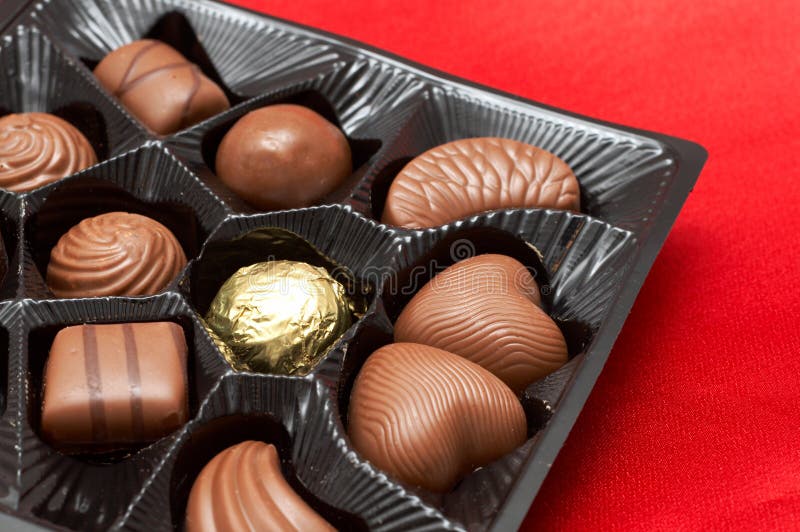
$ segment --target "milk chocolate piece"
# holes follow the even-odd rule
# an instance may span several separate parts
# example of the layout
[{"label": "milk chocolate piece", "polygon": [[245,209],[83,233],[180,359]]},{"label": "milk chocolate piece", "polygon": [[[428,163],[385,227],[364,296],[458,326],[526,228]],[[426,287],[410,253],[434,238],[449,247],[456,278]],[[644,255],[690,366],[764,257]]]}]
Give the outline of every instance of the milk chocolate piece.
[{"label": "milk chocolate piece", "polygon": [[313,205],[340,185],[352,172],[351,151],[347,140],[341,130],[314,111],[299,105],[281,104],[266,107],[250,112],[238,121],[224,137],[216,154],[216,173],[225,184],[245,201],[260,209],[281,209],[305,207]]},{"label": "milk chocolate piece", "polygon": [[151,295],[160,291],[169,284],[186,264],[186,256],[174,235],[160,223],[142,215],[120,212],[112,212],[83,220],[61,237],[52,251],[47,270],[47,283],[51,291],[58,297],[65,298]]},{"label": "milk chocolate piece", "polygon": [[222,285],[207,311],[205,318],[208,328],[229,347],[221,351],[233,368],[240,370],[294,375],[308,373],[339,337],[348,329],[352,322],[350,303],[344,286],[332,277],[326,269],[301,262],[280,260],[258,263],[241,268]]},{"label": "milk chocolate piece", "polygon": [[15,192],[26,192],[56,181],[97,163],[97,157],[92,147],[82,133],[68,122],[54,115],[46,113],[31,112],[31,113],[10,114],[0,118],[0,188]]},{"label": "milk chocolate piece", "polygon": [[569,166],[552,153],[524,143],[508,139],[487,137],[464,139],[437,146],[410,161],[393,180],[384,207],[382,221],[387,224],[411,228],[433,227],[451,222],[467,216],[496,209],[537,207],[578,211],[580,196],[578,181]]},{"label": "milk chocolate piece", "polygon": [[336,530],[312,509],[289,485],[281,472],[279,456],[275,446],[255,441],[246,441],[225,450],[213,458],[203,469],[191,489],[186,512],[186,532],[269,531],[331,531]]},{"label": "milk chocolate piece", "polygon": [[541,308],[538,285],[524,265],[509,256],[487,254],[470,258],[454,264],[437,275],[419,291],[402,311],[395,325],[394,337],[396,342],[414,342],[429,345],[460,355],[485,368],[502,380],[515,391],[519,392],[532,382],[557,369],[567,361],[568,355],[565,339],[557,325]]},{"label": "milk chocolate piece", "polygon": [[70,326],[59,331],[53,342],[45,370],[41,425],[42,436],[53,446],[68,452],[104,451],[140,445],[154,441],[170,433],[185,423],[188,417],[186,364],[187,346],[182,328],[173,322],[152,322]]},{"label": "milk chocolate piece", "polygon": [[228,109],[230,104],[223,90],[215,83],[203,74],[199,67],[186,59],[176,50],[161,41],[144,39],[132,42],[109,53],[95,68],[94,73],[102,85],[118,99],[137,118],[153,131],[162,135],[173,133]]},{"label": "milk chocolate piece", "polygon": [[526,438],[526,419],[522,406],[514,394],[503,382],[481,367],[457,355],[432,347],[410,343],[395,343],[383,347],[372,353],[357,376],[350,399],[348,433],[356,450],[375,466],[407,484],[438,492],[447,491],[464,475],[499,458],[523,443]]}]

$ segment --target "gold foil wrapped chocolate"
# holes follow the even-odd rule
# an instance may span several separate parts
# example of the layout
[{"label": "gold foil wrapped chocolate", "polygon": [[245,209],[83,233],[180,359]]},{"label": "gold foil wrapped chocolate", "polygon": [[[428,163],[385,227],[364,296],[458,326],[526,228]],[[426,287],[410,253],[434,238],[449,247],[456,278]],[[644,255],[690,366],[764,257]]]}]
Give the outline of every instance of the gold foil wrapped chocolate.
[{"label": "gold foil wrapped chocolate", "polygon": [[234,369],[256,372],[301,375],[309,372],[352,323],[352,309],[344,286],[330,275],[327,269],[296,261],[277,260],[257,263],[239,269],[223,284],[206,313],[205,320],[208,327],[229,349],[220,350]]}]

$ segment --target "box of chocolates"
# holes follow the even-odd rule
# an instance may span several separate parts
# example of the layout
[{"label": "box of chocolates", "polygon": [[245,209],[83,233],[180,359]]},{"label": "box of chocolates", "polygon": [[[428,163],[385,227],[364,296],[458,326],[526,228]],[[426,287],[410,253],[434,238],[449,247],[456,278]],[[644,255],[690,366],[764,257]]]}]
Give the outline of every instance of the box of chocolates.
[{"label": "box of chocolates", "polygon": [[519,526],[598,376],[651,265],[706,159],[703,148],[688,141],[592,120],[491,90],[408,62],[356,42],[208,0],[17,0],[4,3],[0,30],[0,351],[6,354],[0,370],[0,527],[36,530],[505,530]]}]

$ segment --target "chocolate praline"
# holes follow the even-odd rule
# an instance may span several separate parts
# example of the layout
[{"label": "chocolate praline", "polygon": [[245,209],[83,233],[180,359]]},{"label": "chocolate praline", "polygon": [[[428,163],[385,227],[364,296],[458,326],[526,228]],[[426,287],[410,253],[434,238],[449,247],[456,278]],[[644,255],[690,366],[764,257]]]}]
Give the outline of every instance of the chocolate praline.
[{"label": "chocolate praline", "polygon": [[67,326],[58,332],[51,347],[45,371],[41,424],[42,436],[52,445],[66,452],[107,451],[141,445],[154,441],[180,427],[188,419],[187,383],[186,370],[187,346],[182,327],[172,322],[140,323]]},{"label": "chocolate praline", "polygon": [[530,383],[556,370],[568,360],[567,344],[562,333],[556,324],[542,308],[538,284],[525,266],[511,257],[495,254],[485,254],[469,258],[452,265],[437,275],[417,292],[400,314],[395,324],[394,337],[396,342],[414,342],[432,346],[460,355],[484,367],[502,380],[516,392],[520,392]]},{"label": "chocolate praline", "polygon": [[396,343],[384,346],[371,354],[357,376],[350,397],[348,433],[355,449],[375,466],[407,484],[438,492],[448,491],[460,479],[478,467],[484,466],[516,448],[526,440],[526,419],[524,411],[515,394],[499,379],[478,365],[457,355],[433,347],[411,343]]},{"label": "chocolate praline", "polygon": [[142,215],[122,212],[111,212],[83,220],[63,235],[52,250],[47,269],[47,285],[57,297],[66,298],[152,295],[166,287],[187,263],[183,249],[170,230],[158,222]]},{"label": "chocolate praline", "polygon": [[216,157],[216,174],[227,186],[248,203],[258,208],[267,210],[306,207],[314,204],[338,187],[352,172],[351,151],[347,139],[340,129],[312,110],[302,106],[289,104],[278,104],[252,111],[237,121],[220,143]]},{"label": "chocolate praline", "polygon": [[35,112],[12,114],[0,118],[0,188],[16,192],[25,192],[51,183],[97,163],[97,157],[90,143],[82,133],[68,122],[52,114]]},{"label": "chocolate praline", "polygon": [[266,531],[331,531],[335,529],[309,506],[291,487],[282,474],[279,455],[274,445],[256,441],[246,441],[220,452],[205,466],[192,486],[187,506],[185,526],[187,532]]},{"label": "chocolate praline", "polygon": [[103,86],[123,103],[131,113],[153,131],[162,135],[170,134],[187,127],[228,109],[230,104],[223,90],[200,70],[198,66],[188,60],[175,49],[161,41],[145,39],[127,44],[109,53],[95,68],[94,74]]},{"label": "chocolate praline", "polygon": [[510,139],[485,137],[458,140],[434,147],[410,161],[393,180],[387,195],[382,218],[383,223],[410,228],[432,227],[455,221],[466,216],[497,209],[536,207],[578,211],[580,207],[580,191],[578,181],[569,166],[554,154],[534,146]]}]

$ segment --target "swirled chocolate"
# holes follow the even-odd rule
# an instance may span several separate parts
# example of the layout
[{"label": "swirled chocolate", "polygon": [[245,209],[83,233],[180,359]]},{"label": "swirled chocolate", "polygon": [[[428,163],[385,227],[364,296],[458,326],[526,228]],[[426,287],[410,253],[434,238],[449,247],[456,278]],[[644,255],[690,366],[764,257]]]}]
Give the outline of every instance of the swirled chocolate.
[{"label": "swirled chocolate", "polygon": [[554,371],[568,360],[567,346],[563,334],[555,323],[541,307],[538,285],[525,266],[513,258],[495,254],[484,254],[454,264],[437,275],[416,294],[402,311],[395,323],[394,341],[422,343],[460,355],[484,367],[518,392],[534,381]]},{"label": "swirled chocolate", "polygon": [[58,180],[97,163],[96,154],[88,141],[81,132],[69,123],[53,114],[32,112],[8,115],[0,118],[0,188],[16,192],[26,192]]},{"label": "swirled chocolate", "polygon": [[58,297],[65,298],[150,295],[159,292],[171,282],[187,262],[183,249],[173,234],[159,222],[141,215],[122,212],[112,212],[83,220],[61,237],[52,251],[47,270],[47,283],[51,291]]},{"label": "swirled chocolate", "polygon": [[247,202],[260,209],[282,209],[306,207],[314,204],[338,187],[352,172],[351,149],[342,131],[319,114],[304,106],[280,103],[252,111],[237,121],[221,142],[216,157],[216,173],[225,184]]},{"label": "swirled chocolate", "polygon": [[152,130],[161,135],[171,134],[228,109],[230,105],[226,95],[219,86],[203,74],[199,67],[185,58],[176,50],[161,41],[144,39],[132,42],[109,53],[95,68],[94,73],[102,85],[123,103],[130,112]]},{"label": "swirled chocolate", "polygon": [[578,181],[569,166],[552,153],[515,140],[488,137],[459,140],[438,146],[420,155],[407,164],[395,178],[390,186],[381,221],[388,224],[410,228],[431,227],[451,222],[467,216],[496,209],[537,207],[577,211],[580,207],[580,193]]},{"label": "swirled chocolate", "polygon": [[279,454],[273,445],[255,441],[245,441],[223,451],[213,458],[203,469],[193,485],[189,496],[185,523],[187,532],[260,531],[331,531],[336,530],[309,506],[288,484],[281,471]]},{"label": "swirled chocolate", "polygon": [[372,353],[357,376],[350,399],[348,433],[356,450],[375,466],[407,484],[438,492],[450,490],[458,480],[478,467],[486,465],[521,445],[526,439],[526,418],[523,408],[513,392],[499,379],[481,367],[457,355],[432,347],[410,343],[395,343],[383,347]]}]

